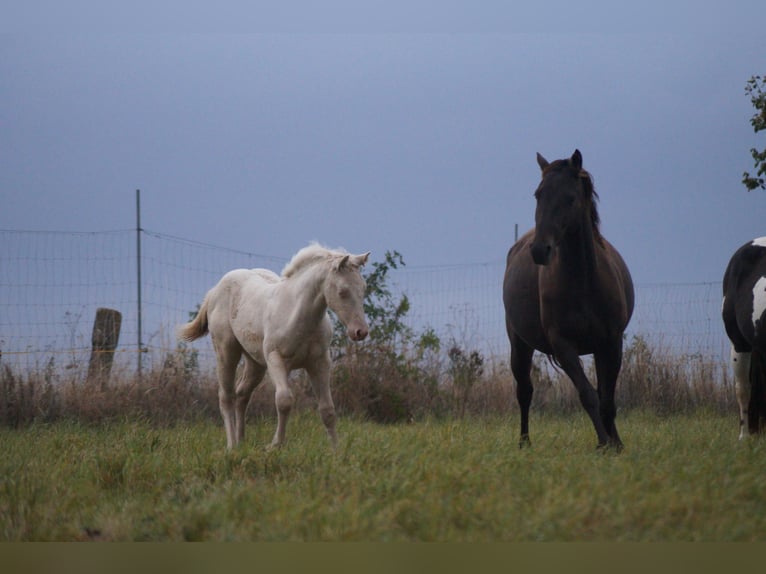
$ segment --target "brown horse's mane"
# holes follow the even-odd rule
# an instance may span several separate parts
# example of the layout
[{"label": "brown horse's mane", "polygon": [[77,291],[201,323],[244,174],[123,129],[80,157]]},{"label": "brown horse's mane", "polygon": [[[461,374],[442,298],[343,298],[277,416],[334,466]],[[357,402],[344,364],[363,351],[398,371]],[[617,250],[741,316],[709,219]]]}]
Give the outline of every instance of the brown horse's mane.
[{"label": "brown horse's mane", "polygon": [[[591,173],[581,168],[578,175],[582,183],[586,200],[590,207],[590,216],[594,239],[598,244],[603,245],[603,237],[600,232],[600,218],[597,207],[597,203],[599,199],[598,193],[596,192]],[[554,160],[547,166],[542,171],[543,176],[552,171],[557,171],[565,169],[571,170],[572,166],[569,159]]]}]

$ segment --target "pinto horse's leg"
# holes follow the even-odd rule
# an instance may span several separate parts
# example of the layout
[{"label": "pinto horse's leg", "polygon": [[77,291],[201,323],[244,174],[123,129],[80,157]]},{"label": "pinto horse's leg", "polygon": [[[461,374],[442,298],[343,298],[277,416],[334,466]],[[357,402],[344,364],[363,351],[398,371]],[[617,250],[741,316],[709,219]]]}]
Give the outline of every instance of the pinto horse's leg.
[{"label": "pinto horse's leg", "polygon": [[232,340],[219,340],[214,337],[213,342],[216,354],[216,366],[219,385],[219,406],[224,422],[227,439],[227,448],[231,449],[238,443],[235,431],[235,414],[234,410],[235,396],[235,379],[237,366],[241,357],[242,350],[238,343]]},{"label": "pinto horse's leg", "polygon": [[730,359],[732,364],[735,380],[735,385],[736,395],[739,407],[740,416],[739,420],[740,428],[739,440],[743,440],[749,436],[749,407],[751,392],[750,372],[751,358],[751,352],[737,352],[732,345],[730,353]]},{"label": "pinto horse's leg", "polygon": [[561,367],[571,380],[577,389],[581,404],[588,414],[592,422],[597,435],[599,449],[609,444],[609,437],[600,413],[600,403],[598,394],[586,377],[578,354],[573,346],[559,337],[555,338],[551,338],[555,358]]},{"label": "pinto horse's leg", "polygon": [[520,449],[531,445],[529,434],[529,413],[533,392],[533,388],[530,376],[532,361],[534,350],[529,346],[515,333],[511,335],[511,368],[513,376],[516,382],[516,395],[520,410],[521,424],[519,445]]},{"label": "pinto horse's leg", "polygon": [[622,346],[620,337],[608,350],[594,354],[594,359],[597,377],[600,415],[609,438],[608,445],[619,451],[624,447],[620,438],[615,424],[616,412],[616,407],[614,398],[618,376],[622,366]]},{"label": "pinto horse's leg", "polygon": [[306,368],[308,374],[315,393],[318,398],[318,407],[320,416],[324,425],[333,448],[337,448],[336,419],[336,415],[330,387],[330,380],[331,360],[328,352],[318,359],[311,365]]},{"label": "pinto horse's leg", "polygon": [[275,400],[278,418],[277,427],[276,431],[270,446],[273,448],[281,446],[284,442],[287,422],[294,403],[294,398],[288,383],[289,369],[284,360],[278,352],[272,351],[267,358],[268,371],[276,389],[275,394]]},{"label": "pinto horse's leg", "polygon": [[244,440],[245,432],[245,413],[252,393],[262,380],[266,371],[266,367],[255,362],[249,355],[245,354],[245,362],[241,377],[236,386],[235,415],[236,443],[238,443]]}]

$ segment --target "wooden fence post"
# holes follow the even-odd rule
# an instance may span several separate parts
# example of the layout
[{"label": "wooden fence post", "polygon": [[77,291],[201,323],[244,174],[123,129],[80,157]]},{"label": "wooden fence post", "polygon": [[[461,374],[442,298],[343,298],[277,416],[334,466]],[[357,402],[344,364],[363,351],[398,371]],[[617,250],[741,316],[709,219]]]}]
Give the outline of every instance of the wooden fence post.
[{"label": "wooden fence post", "polygon": [[98,383],[103,391],[107,387],[115,351],[118,343],[121,326],[122,316],[119,311],[107,308],[97,308],[92,334],[92,350],[88,369],[87,382],[93,384]]}]

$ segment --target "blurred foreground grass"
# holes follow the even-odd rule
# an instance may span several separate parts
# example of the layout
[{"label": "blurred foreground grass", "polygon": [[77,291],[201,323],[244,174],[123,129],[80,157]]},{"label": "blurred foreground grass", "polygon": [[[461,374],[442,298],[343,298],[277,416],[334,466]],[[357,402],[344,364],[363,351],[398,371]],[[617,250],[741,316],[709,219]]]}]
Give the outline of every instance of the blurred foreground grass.
[{"label": "blurred foreground grass", "polygon": [[736,417],[706,413],[667,417],[631,410],[617,419],[626,448],[622,454],[596,452],[594,431],[584,414],[533,417],[531,449],[517,449],[518,422],[514,416],[439,420],[386,426],[345,418],[339,421],[341,442],[337,451],[331,451],[319,418],[312,412],[299,413],[290,420],[287,445],[277,452],[266,450],[275,422],[267,417],[250,422],[244,448],[226,453],[223,427],[206,421],[164,428],[130,420],[90,426],[72,423],[38,424],[18,430],[0,429],[0,538],[5,541],[411,541],[486,542],[579,541],[766,541],[766,440],[737,441]]}]

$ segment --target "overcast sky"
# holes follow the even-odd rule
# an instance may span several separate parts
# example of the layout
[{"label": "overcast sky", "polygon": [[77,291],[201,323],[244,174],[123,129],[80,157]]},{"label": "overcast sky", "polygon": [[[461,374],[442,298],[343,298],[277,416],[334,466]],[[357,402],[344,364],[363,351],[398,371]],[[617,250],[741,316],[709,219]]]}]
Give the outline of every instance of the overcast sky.
[{"label": "overcast sky", "polygon": [[551,160],[570,156],[578,147],[601,197],[602,232],[623,254],[637,283],[719,281],[731,253],[746,240],[766,233],[766,192],[747,192],[740,182],[743,170],[752,170],[749,148],[766,146],[764,134],[754,134],[748,119],[755,113],[743,87],[752,74],[766,74],[766,35],[739,32],[734,24],[718,30],[715,22],[762,21],[766,8],[741,7],[713,11],[704,26],[660,27],[660,33],[606,34],[590,31],[585,34],[412,33],[274,34],[4,34],[0,41],[0,229],[96,231],[135,227],[135,189],[141,188],[144,229],[250,252],[288,258],[311,239],[381,258],[386,250],[399,250],[409,267],[504,260],[517,224],[522,232],[533,225],[534,191],[539,181],[536,151]]}]

